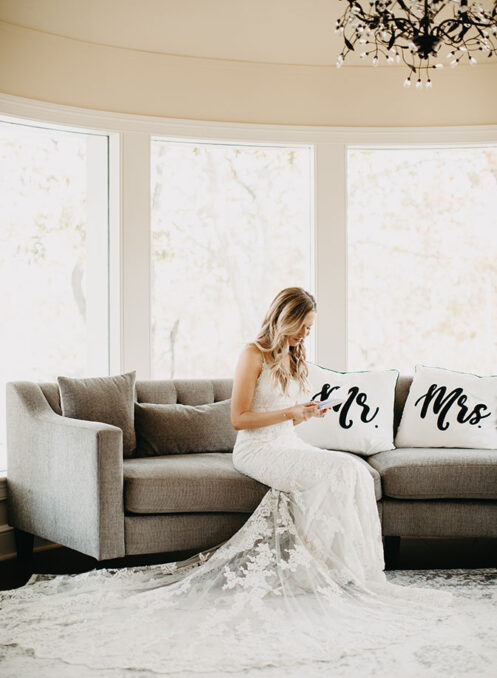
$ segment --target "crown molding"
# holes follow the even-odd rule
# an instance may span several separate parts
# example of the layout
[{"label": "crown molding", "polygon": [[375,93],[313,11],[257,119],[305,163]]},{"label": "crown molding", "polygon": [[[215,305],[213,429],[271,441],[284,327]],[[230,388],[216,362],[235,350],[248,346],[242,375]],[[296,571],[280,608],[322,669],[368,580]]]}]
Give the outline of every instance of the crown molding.
[{"label": "crown molding", "polygon": [[30,124],[38,122],[51,127],[80,132],[109,134],[124,132],[136,132],[174,139],[221,142],[229,139],[231,143],[303,144],[326,143],[381,146],[386,145],[401,145],[412,146],[429,144],[442,146],[456,144],[480,144],[497,143],[497,125],[479,125],[412,127],[356,127],[266,124],[217,121],[218,122],[119,113],[74,107],[0,93],[0,116],[6,121]]}]

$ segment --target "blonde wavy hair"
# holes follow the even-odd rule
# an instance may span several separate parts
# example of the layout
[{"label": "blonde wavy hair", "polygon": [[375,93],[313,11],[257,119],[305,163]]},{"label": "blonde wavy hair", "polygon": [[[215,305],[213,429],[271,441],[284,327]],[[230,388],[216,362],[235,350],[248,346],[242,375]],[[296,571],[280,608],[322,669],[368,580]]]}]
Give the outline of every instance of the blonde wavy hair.
[{"label": "blonde wavy hair", "polygon": [[[253,344],[260,349],[267,363],[269,363],[271,376],[275,385],[280,384],[285,395],[291,378],[296,378],[302,391],[308,390],[308,368],[306,364],[305,346],[303,342],[296,346],[290,346],[288,339],[300,330],[304,322],[305,316],[311,311],[316,311],[316,301],[312,294],[299,287],[289,287],[280,291],[272,301],[264,319],[260,330]],[[290,375],[286,369],[283,361],[288,351],[290,355]]]}]

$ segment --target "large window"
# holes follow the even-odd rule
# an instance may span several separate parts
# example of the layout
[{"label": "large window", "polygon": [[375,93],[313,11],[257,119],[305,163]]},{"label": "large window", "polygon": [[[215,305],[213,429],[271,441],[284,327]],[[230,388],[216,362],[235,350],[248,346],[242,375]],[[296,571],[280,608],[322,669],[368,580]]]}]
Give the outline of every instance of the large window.
[{"label": "large window", "polygon": [[152,283],[152,376],[158,378],[231,377],[241,345],[255,337],[270,301],[279,290],[288,286],[311,286],[312,187],[311,182],[312,152],[309,147],[280,147],[178,142],[155,139],[152,143],[151,159]]},{"label": "large window", "polygon": [[497,146],[486,147],[438,148],[348,149],[348,359],[350,369],[360,369],[394,367],[411,374],[416,363],[487,374],[497,374]]},{"label": "large window", "polygon": [[5,469],[5,383],[12,380],[54,381],[58,375],[85,376],[92,374],[108,374],[109,357],[108,318],[108,136],[61,131],[2,122],[0,126],[0,288],[2,292],[0,299],[0,469]]}]

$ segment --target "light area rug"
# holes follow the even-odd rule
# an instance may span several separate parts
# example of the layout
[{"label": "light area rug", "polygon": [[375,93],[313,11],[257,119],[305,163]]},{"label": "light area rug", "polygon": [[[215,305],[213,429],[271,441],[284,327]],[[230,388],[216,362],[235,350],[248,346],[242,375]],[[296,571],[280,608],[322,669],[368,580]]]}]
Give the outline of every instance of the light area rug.
[{"label": "light area rug", "polygon": [[450,591],[456,597],[460,624],[456,633],[453,628],[446,634],[439,635],[436,643],[427,635],[417,639],[416,663],[406,663],[404,656],[406,648],[394,637],[387,648],[349,655],[334,663],[324,662],[304,664],[293,667],[269,667],[232,673],[159,673],[132,669],[98,670],[79,665],[37,658],[32,652],[13,646],[2,645],[0,651],[0,678],[156,678],[162,675],[172,678],[276,678],[312,678],[316,677],[345,678],[497,678],[497,569],[409,570],[387,572],[388,580],[396,584]]}]

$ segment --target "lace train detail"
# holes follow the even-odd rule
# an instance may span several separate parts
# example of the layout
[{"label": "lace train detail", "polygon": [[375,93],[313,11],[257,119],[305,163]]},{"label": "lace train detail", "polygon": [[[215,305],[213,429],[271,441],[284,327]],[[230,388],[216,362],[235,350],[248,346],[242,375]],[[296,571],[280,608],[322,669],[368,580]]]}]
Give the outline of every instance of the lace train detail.
[{"label": "lace train detail", "polygon": [[88,666],[98,669],[138,668],[164,674],[184,671],[203,672],[231,671],[268,666],[289,667],[314,661],[332,661],[428,633],[431,639],[438,624],[452,614],[440,608],[451,600],[450,594],[437,593],[436,609],[433,602],[434,591],[390,584],[377,571],[371,579],[359,579],[355,570],[342,571],[332,568],[309,547],[308,540],[301,537],[294,513],[303,510],[287,494],[271,489],[246,524],[225,544],[181,563],[119,570],[96,570],[80,575],[52,576],[34,575],[24,588],[2,594],[2,635],[5,643],[31,650],[39,657],[61,659],[70,664]]}]

